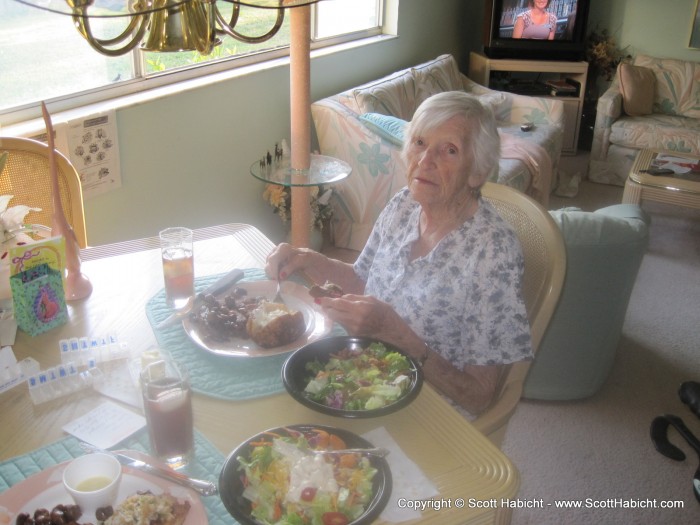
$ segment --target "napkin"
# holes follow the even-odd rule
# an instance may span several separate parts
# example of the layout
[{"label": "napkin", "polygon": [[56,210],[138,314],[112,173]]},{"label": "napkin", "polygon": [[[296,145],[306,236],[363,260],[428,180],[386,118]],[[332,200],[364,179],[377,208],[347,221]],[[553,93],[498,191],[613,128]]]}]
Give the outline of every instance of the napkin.
[{"label": "napkin", "polygon": [[390,451],[386,458],[392,473],[392,491],[389,501],[380,516],[383,520],[394,523],[421,518],[421,513],[414,509],[399,505],[399,500],[424,500],[437,497],[439,493],[436,486],[424,475],[420,469],[402,450],[384,427],[380,427],[364,434],[363,437],[377,447],[383,447]]}]

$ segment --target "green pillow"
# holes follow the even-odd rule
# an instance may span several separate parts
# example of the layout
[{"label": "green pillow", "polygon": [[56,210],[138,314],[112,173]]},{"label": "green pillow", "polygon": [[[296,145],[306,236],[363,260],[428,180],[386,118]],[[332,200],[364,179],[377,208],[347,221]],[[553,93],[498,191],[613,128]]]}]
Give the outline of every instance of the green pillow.
[{"label": "green pillow", "polygon": [[393,144],[402,147],[404,139],[404,132],[408,122],[396,117],[375,113],[365,113],[359,116],[359,120],[368,128]]}]

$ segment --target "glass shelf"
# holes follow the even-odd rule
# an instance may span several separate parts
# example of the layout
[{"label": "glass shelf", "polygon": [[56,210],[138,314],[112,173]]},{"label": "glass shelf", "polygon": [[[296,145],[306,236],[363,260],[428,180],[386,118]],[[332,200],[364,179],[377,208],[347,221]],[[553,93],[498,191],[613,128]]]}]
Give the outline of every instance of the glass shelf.
[{"label": "glass shelf", "polygon": [[338,182],[350,175],[352,169],[349,164],[339,159],[322,155],[311,155],[310,168],[306,170],[292,170],[290,166],[290,157],[285,157],[280,161],[273,161],[270,165],[258,161],[251,165],[250,172],[256,178],[265,182],[286,186],[315,186],[321,184],[329,184]]},{"label": "glass shelf", "polygon": [[[191,2],[192,0],[177,0],[166,5],[165,1],[143,0],[94,0],[90,2],[73,1],[75,5],[84,4],[85,15],[76,15],[91,18],[109,18],[130,17],[153,12]],[[225,2],[242,6],[266,9],[294,8],[317,3],[322,0],[219,0]],[[67,0],[15,0],[20,3],[54,13],[72,16],[76,14]]]}]

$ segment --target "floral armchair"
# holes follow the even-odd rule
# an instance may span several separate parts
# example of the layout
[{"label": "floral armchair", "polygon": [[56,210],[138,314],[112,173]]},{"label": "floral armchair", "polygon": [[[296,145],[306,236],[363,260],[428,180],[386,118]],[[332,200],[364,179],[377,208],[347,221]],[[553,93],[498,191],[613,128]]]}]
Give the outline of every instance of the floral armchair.
[{"label": "floral armchair", "polygon": [[591,152],[588,178],[592,181],[623,186],[638,152],[643,149],[652,149],[700,155],[700,63],[680,60],[638,55],[632,64],[621,64],[608,90],[599,98]]},{"label": "floral armchair", "polygon": [[[403,127],[423,100],[439,92],[457,90],[471,93],[494,110],[502,137],[507,134],[519,147],[523,154],[502,155],[498,172],[491,177],[492,181],[508,185],[546,200],[554,185],[561,151],[564,115],[562,102],[551,98],[538,98],[494,91],[478,84],[459,72],[455,59],[450,55],[442,55],[432,61],[399,71],[391,75],[315,102],[311,109],[321,153],[344,160],[352,166],[352,173],[345,181],[334,185],[331,201],[333,208],[333,243],[336,248],[362,249],[380,212],[391,197],[406,184],[404,163],[401,157]],[[543,181],[538,178],[535,148],[551,162],[552,176]],[[529,121],[535,124],[533,131],[521,132],[520,125]]]}]

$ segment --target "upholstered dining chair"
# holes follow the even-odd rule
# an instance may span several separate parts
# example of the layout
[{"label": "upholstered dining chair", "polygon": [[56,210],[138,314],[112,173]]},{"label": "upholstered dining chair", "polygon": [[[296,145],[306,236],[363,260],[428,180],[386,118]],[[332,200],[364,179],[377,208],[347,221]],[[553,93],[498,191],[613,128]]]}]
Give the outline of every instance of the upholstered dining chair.
[{"label": "upholstered dining chair", "polygon": [[[564,281],[566,265],[566,254],[564,240],[560,230],[546,209],[534,200],[516,189],[504,185],[487,182],[482,189],[482,196],[495,207],[500,214],[514,229],[519,238],[525,261],[523,292],[531,329],[533,348],[536,352],[542,340],[558,301]],[[505,370],[494,402],[473,422],[474,426],[500,447],[510,418],[514,412],[521,397],[525,381],[531,361],[510,364]]]},{"label": "upholstered dining chair", "polygon": [[[9,153],[5,167],[0,176],[0,195],[13,195],[11,206],[20,204],[41,209],[41,211],[30,211],[25,219],[28,224],[39,224],[51,227],[53,210],[52,199],[52,183],[49,170],[49,147],[44,143],[31,139],[11,137],[0,137],[0,153],[7,151]],[[64,213],[68,222],[73,228],[80,248],[87,247],[87,238],[84,214],[82,189],[78,172],[66,157],[57,152],[56,161],[59,177],[59,190]]]}]

